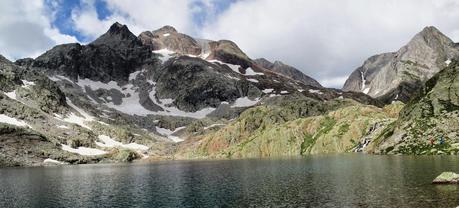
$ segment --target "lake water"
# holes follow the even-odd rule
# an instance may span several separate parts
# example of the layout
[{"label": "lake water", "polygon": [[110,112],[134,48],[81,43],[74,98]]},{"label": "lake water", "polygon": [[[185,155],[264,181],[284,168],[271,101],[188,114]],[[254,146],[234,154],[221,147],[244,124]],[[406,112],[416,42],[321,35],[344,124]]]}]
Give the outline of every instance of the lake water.
[{"label": "lake water", "polygon": [[455,207],[459,205],[459,185],[432,185],[431,181],[443,171],[459,171],[459,159],[455,156],[424,156],[420,157],[402,156],[380,156],[357,154],[314,156],[296,159],[261,159],[210,161],[169,161],[145,164],[86,165],[74,166],[25,168],[10,168],[0,169],[0,207]]}]

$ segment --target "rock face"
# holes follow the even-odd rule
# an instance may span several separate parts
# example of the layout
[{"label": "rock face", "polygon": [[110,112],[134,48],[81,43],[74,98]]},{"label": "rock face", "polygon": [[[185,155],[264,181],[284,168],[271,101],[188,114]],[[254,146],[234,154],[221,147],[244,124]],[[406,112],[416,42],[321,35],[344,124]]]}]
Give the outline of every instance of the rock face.
[{"label": "rock face", "polygon": [[432,183],[435,184],[459,184],[459,174],[452,172],[444,172],[442,173],[434,179]]},{"label": "rock face", "polygon": [[421,88],[423,83],[433,76],[449,63],[451,59],[458,57],[459,51],[457,45],[433,26],[425,28],[419,33],[413,37],[409,43],[396,52],[390,53],[386,53],[370,57],[364,64],[353,72],[343,86],[343,90],[348,91],[362,92],[376,98],[380,98],[384,101],[389,102],[396,100],[405,102],[409,100],[417,90]]},{"label": "rock face", "polygon": [[399,120],[387,129],[387,133],[381,140],[381,144],[378,149],[379,153],[424,154],[457,154],[459,151],[459,97],[456,95],[459,90],[459,63],[454,60],[448,66],[426,82],[419,95],[412,99],[401,111]]},{"label": "rock face", "polygon": [[295,80],[297,80],[303,83],[303,84],[312,86],[317,87],[322,87],[319,82],[318,82],[312,78],[304,74],[300,71],[297,69],[293,67],[283,63],[280,61],[276,61],[273,63],[263,58],[259,58],[254,60],[257,64],[261,66],[274,72],[279,73]]},{"label": "rock face", "polygon": [[31,63],[29,67],[45,71],[48,75],[59,75],[67,77],[74,81],[87,78],[96,81],[101,81],[105,83],[112,81],[128,81],[129,74],[145,68],[150,68],[158,61],[148,48],[143,45],[128,29],[125,25],[114,23],[106,33],[88,45],[70,44],[58,45],[37,58]]},{"label": "rock face", "polygon": [[149,47],[151,50],[155,50],[168,49],[177,53],[184,54],[188,54],[197,56],[201,54],[202,50],[200,46],[196,40],[186,34],[178,33],[176,29],[171,26],[166,26],[154,31],[148,31],[142,32],[139,36],[140,41],[145,45]]}]

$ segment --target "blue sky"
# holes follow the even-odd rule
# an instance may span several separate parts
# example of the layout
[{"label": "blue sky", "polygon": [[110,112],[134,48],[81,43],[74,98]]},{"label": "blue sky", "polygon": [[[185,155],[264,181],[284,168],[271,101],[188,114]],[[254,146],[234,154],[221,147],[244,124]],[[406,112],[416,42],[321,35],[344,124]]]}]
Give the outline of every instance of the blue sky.
[{"label": "blue sky", "polygon": [[[80,42],[86,42],[91,41],[94,37],[83,34],[74,27],[74,19],[72,19],[72,12],[85,9],[85,4],[91,3],[94,7],[98,20],[105,20],[114,14],[109,7],[105,0],[92,0],[94,1],[76,0],[59,1],[53,0],[45,0],[44,5],[46,9],[54,13],[54,17],[51,22],[52,27],[57,28],[61,33],[75,37]],[[194,0],[188,2],[188,7],[197,10],[191,15],[192,22],[198,29],[204,27],[207,22],[216,15],[222,13],[232,5],[237,0],[218,0],[204,1]],[[211,9],[209,8],[209,4],[211,4]],[[148,28],[151,30],[155,28]],[[133,1],[134,5],[135,1]]]},{"label": "blue sky", "polygon": [[195,37],[215,40],[226,39],[234,41],[250,58],[264,57],[272,61],[278,60],[293,66],[319,81],[322,85],[330,87],[341,87],[348,75],[369,57],[379,53],[396,51],[426,26],[433,25],[455,41],[459,41],[459,0],[328,0],[149,0],[0,0],[0,54],[12,60],[27,57],[36,57],[58,44],[78,42],[82,44],[87,44],[105,32],[116,21],[126,25],[136,35],[147,30],[154,30],[166,25],[174,26],[178,31]]},{"label": "blue sky", "polygon": [[[89,39],[74,29],[72,23],[72,11],[76,9],[80,9],[83,3],[79,0],[74,0],[60,1],[59,4],[55,4],[56,0],[44,0],[45,7],[51,11],[55,12],[55,18],[51,21],[51,25],[56,28],[62,33],[76,37],[78,41],[84,41]],[[104,19],[112,15],[112,12],[108,9],[105,1],[101,0],[96,0],[94,3],[97,13],[97,19]]]}]

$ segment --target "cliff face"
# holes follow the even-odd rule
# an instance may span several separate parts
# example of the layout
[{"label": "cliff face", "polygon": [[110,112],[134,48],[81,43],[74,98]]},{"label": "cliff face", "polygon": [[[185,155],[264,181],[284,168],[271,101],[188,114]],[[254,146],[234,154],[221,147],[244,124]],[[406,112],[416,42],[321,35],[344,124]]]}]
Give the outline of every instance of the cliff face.
[{"label": "cliff face", "polygon": [[355,70],[350,76],[343,86],[343,90],[350,91],[362,92],[376,98],[380,98],[385,101],[390,102],[398,100],[405,102],[409,100],[417,90],[421,88],[423,83],[440,71],[444,67],[454,58],[459,55],[459,51],[456,44],[434,27],[426,27],[412,38],[409,43],[394,53],[387,53],[374,56],[365,61],[363,65]]}]

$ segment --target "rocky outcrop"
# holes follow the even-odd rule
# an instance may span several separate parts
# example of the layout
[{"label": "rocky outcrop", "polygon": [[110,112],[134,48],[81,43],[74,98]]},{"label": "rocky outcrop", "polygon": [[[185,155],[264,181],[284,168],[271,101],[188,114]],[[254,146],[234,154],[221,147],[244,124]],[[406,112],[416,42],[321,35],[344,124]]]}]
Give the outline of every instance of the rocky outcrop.
[{"label": "rocky outcrop", "polygon": [[[180,109],[191,111],[196,111],[206,107],[217,107],[223,102],[232,102],[241,97],[248,97],[252,99],[256,99],[262,95],[262,91],[249,82],[244,80],[228,79],[228,77],[220,73],[213,73],[219,69],[215,69],[216,66],[206,61],[194,58],[183,57],[173,62],[169,62],[163,69],[154,75],[158,79],[155,79],[157,83],[156,88],[158,98],[170,98],[174,100],[174,104]],[[236,74],[231,76],[237,76]]]},{"label": "rocky outcrop", "polygon": [[459,132],[459,98],[457,94],[459,90],[459,63],[454,60],[448,66],[426,82],[424,86],[416,97],[409,101],[405,107],[401,111],[399,120],[386,130],[387,134],[381,139],[381,144],[378,149],[378,153],[407,154],[455,154],[459,153],[459,135],[456,133]]},{"label": "rocky outcrop", "polygon": [[210,55],[206,58],[211,60],[214,59],[219,60],[223,62],[232,64],[239,65],[244,69],[245,69],[252,66],[253,64],[252,60],[233,42],[228,40],[221,40],[217,41],[212,41],[208,43],[210,48]]},{"label": "rocky outcrop", "polygon": [[351,91],[362,92],[376,98],[381,98],[387,102],[398,100],[406,102],[421,88],[423,83],[440,71],[443,67],[447,66],[451,59],[458,57],[459,51],[454,42],[434,27],[430,26],[425,28],[411,39],[409,43],[394,53],[387,53],[371,57],[365,61],[363,65],[355,70],[346,81],[342,90]]},{"label": "rocky outcrop", "polygon": [[306,75],[297,69],[293,67],[283,63],[280,61],[276,61],[273,63],[263,58],[259,58],[254,60],[257,64],[265,68],[277,73],[281,74],[298,81],[302,82],[303,84],[312,86],[317,87],[322,87],[319,82],[318,82],[314,79]]},{"label": "rocky outcrop", "polygon": [[197,56],[201,54],[202,50],[201,47],[196,40],[186,34],[178,33],[176,29],[171,26],[166,26],[154,31],[146,31],[141,33],[138,37],[143,44],[147,46],[152,50],[157,51],[155,50],[167,49],[175,52],[180,54],[189,55],[193,55]]}]

